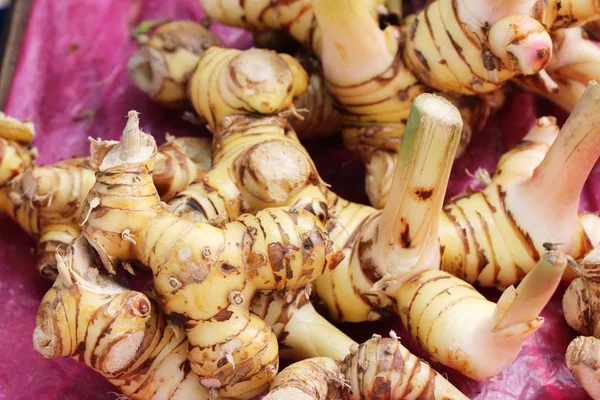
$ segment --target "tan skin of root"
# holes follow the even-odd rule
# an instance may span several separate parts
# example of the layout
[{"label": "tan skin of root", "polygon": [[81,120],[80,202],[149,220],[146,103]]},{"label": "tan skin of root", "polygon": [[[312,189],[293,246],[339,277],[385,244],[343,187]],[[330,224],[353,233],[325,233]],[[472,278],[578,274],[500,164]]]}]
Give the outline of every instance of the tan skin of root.
[{"label": "tan skin of root", "polygon": [[565,318],[569,326],[584,335],[573,340],[567,348],[566,357],[567,366],[571,373],[593,399],[600,399],[600,339],[600,314],[599,310],[600,294],[600,247],[596,247],[593,251],[587,254],[577,269],[580,277],[571,282],[563,297],[563,309]]},{"label": "tan skin of root", "polygon": [[301,360],[314,357],[327,357],[336,360],[341,360],[349,354],[351,347],[356,345],[356,343],[319,314],[314,308],[310,301],[311,285],[300,289],[277,291],[258,292],[251,301],[251,311],[261,317],[272,329],[279,341],[279,350],[281,358],[292,360]]},{"label": "tan skin of root", "polygon": [[57,250],[71,242],[79,234],[79,227],[81,206],[95,180],[94,173],[95,167],[89,158],[77,158],[69,160],[62,161],[51,166],[31,166],[12,182],[10,186],[0,193],[0,203],[4,203],[3,210],[28,234],[37,242],[35,251],[38,271],[43,278],[51,280],[56,279],[57,269],[55,254]]},{"label": "tan skin of root", "polygon": [[[296,59],[284,54],[277,55],[269,50],[256,49],[246,52],[228,49],[219,49],[222,45],[217,37],[201,25],[190,21],[176,21],[162,25],[147,38],[129,60],[127,66],[129,75],[138,88],[154,99],[168,106],[185,106],[190,99],[200,117],[207,120],[212,129],[219,127],[221,120],[229,115],[254,113],[265,114],[275,114],[293,107],[292,100],[306,91],[308,86],[308,92],[299,98],[296,107],[313,111],[304,117],[296,112],[292,119],[304,138],[313,135],[313,128],[319,126],[323,136],[337,133],[341,124],[339,115],[335,112],[321,75],[315,73],[308,77]],[[204,60],[203,55],[210,47],[215,47]]]},{"label": "tan skin of root", "polygon": [[600,400],[600,339],[593,337],[582,337],[575,338],[567,347],[566,356],[566,364],[573,377],[577,380],[590,396],[594,400]]},{"label": "tan skin of root", "polygon": [[435,89],[454,93],[475,94],[488,92],[496,89],[505,82],[517,75],[531,75],[540,72],[552,57],[552,41],[541,23],[521,11],[519,1],[513,6],[497,1],[497,8],[488,8],[493,1],[482,2],[478,3],[465,1],[437,0],[410,19],[405,28],[406,40],[403,57],[408,67],[422,82]]},{"label": "tan skin of root", "polygon": [[289,119],[296,133],[301,140],[319,137],[330,137],[340,132],[342,125],[341,116],[334,106],[333,100],[327,88],[318,59],[304,50],[293,51],[301,45],[285,33],[280,31],[272,32],[268,31],[263,33],[254,34],[254,45],[259,48],[265,48],[294,55],[299,61],[309,76],[308,89],[293,102],[297,112]]},{"label": "tan skin of root", "polygon": [[71,357],[98,371],[131,399],[209,399],[209,390],[203,387],[191,369],[187,357],[187,340],[182,328],[168,323],[158,304],[141,293],[126,289],[110,279],[99,274],[97,267],[101,266],[96,254],[83,238],[79,237],[66,250],[63,256],[58,255],[59,275],[51,289],[46,293],[39,308],[33,338],[34,347],[46,358]]},{"label": "tan skin of root", "polygon": [[[276,0],[268,2],[260,2],[254,1],[240,2],[236,0],[199,0],[200,5],[210,18],[223,24],[248,29],[256,32],[271,31],[283,31],[308,48],[312,49],[316,54],[320,54],[321,46],[321,32],[318,26],[312,7],[311,0],[299,0],[290,2],[286,0]],[[385,4],[387,0],[362,0],[368,8],[373,21],[378,19],[378,7]]]},{"label": "tan skin of root", "polygon": [[440,261],[440,244],[438,240],[438,229],[452,158],[458,142],[461,126],[458,111],[449,103],[434,95],[422,95],[415,100],[393,182],[390,200],[382,212],[338,200],[330,208],[333,216],[328,223],[329,235],[346,256],[336,269],[325,273],[316,283],[317,293],[335,320],[358,322],[379,319],[383,313],[396,313],[419,344],[437,361],[477,380],[487,380],[496,375],[516,358],[524,340],[536,331],[543,321],[539,315],[559,284],[567,263],[564,255],[553,250],[548,252],[517,289],[510,287],[496,304],[488,301],[469,284],[439,269]]},{"label": "tan skin of root", "polygon": [[[337,38],[320,20],[317,24],[310,2],[272,2],[267,5],[251,2],[239,3],[233,0],[215,1],[199,1],[211,17],[225,24],[244,27],[259,31],[283,29],[323,58],[331,91],[343,108],[345,141],[347,146],[357,152],[367,165],[366,187],[371,203],[381,209],[386,203],[398,148],[412,99],[421,93],[431,90],[423,82],[438,90],[470,94],[479,94],[495,89],[517,73],[529,74],[529,85],[545,83],[544,91],[557,89],[557,85],[542,68],[553,52],[544,28],[555,30],[582,25],[599,16],[599,4],[594,0],[537,2],[533,0],[506,3],[493,0],[478,2],[458,1],[453,9],[450,0],[430,1],[427,9],[415,16],[407,16],[403,34],[391,27],[381,34],[374,22],[379,2],[366,1],[360,12],[346,2],[340,7],[328,0],[321,1],[340,18],[339,10],[354,10],[350,22],[335,21],[331,24],[337,32]],[[464,100],[455,101],[465,119],[464,148],[476,124],[486,121],[483,117],[494,109],[494,103],[480,102],[468,100],[470,107],[464,107]],[[560,89],[563,95],[551,95],[560,103],[574,103],[581,92],[580,85],[571,82]],[[329,54],[323,53],[322,32],[326,32],[325,41],[336,42]],[[338,27],[352,27],[356,31],[352,34]],[[425,13],[433,24],[423,23]],[[518,31],[511,32],[513,26],[518,27]],[[352,67],[352,58],[357,69]]]},{"label": "tan skin of root", "polygon": [[[438,87],[434,85],[434,78],[414,70],[408,57],[410,42],[421,36],[420,32],[390,26],[382,31],[372,19],[365,5],[359,0],[348,2],[319,0],[312,3],[323,35],[323,50],[321,59],[329,90],[340,106],[343,117],[343,133],[345,144],[360,154],[367,166],[366,188],[371,202],[377,208],[384,207],[389,193],[389,184],[412,100],[418,95],[433,89],[452,92],[456,94],[475,94],[491,92],[499,88],[505,81],[522,72],[535,73],[542,69],[549,59],[552,49],[550,39],[538,22],[527,17],[500,21],[490,33],[497,32],[488,38],[494,43],[494,55],[499,62],[491,72],[483,68],[482,51],[484,44],[465,39],[470,46],[475,46],[469,61],[480,69],[473,72],[468,68],[461,84],[457,83],[454,87]],[[473,116],[473,120],[466,119],[466,125],[471,131],[480,121],[476,119],[487,114],[494,103],[471,101],[464,102],[457,97],[455,102],[465,109],[464,117]],[[422,68],[433,73],[445,74],[436,70],[445,70],[460,62],[460,57],[449,55],[444,58],[446,62]],[[476,80],[472,75],[477,72],[488,85],[480,90],[464,89],[467,81]],[[518,63],[505,65],[508,51],[515,56]],[[541,62],[529,56],[538,51],[547,54]],[[519,45],[510,45],[511,38],[529,38]],[[430,42],[425,48],[435,53],[436,46]],[[428,62],[420,52],[418,59],[423,63]],[[453,46],[442,46],[452,52]],[[457,80],[453,76],[448,85]],[[428,52],[426,56],[437,57]],[[420,43],[416,45],[420,48],[425,45]]]},{"label": "tan skin of root", "polygon": [[[123,288],[109,278],[99,275],[97,269],[101,265],[96,253],[83,238],[78,237],[59,257],[59,275],[53,286],[44,297],[39,309],[34,337],[34,346],[45,358],[71,357],[100,372],[126,395],[133,399],[208,399],[210,391],[201,385],[196,375],[192,373],[187,357],[188,344],[183,328],[167,322],[166,316],[157,303],[140,293]],[[342,359],[355,343],[317,314],[308,300],[306,288],[287,293],[257,294],[253,300],[251,309],[275,327],[275,333],[284,348],[290,343],[294,345],[287,330],[295,324],[319,323],[323,325],[323,338],[345,341],[347,347],[342,354],[327,352],[329,356]],[[314,357],[320,354],[309,350],[295,355],[292,359]],[[91,348],[81,344],[85,336],[87,345],[94,344]],[[306,349],[306,339],[319,339],[305,336],[303,346]]]},{"label": "tan skin of root", "polygon": [[[14,178],[26,169],[32,163],[38,153],[30,146],[35,134],[35,129],[33,124],[17,120],[0,112],[0,190]],[[2,198],[0,200],[0,209],[4,206]]]},{"label": "tan skin of root", "polygon": [[298,61],[291,56],[263,49],[236,50],[213,47],[205,53],[192,76],[189,89],[190,99],[197,114],[206,121],[211,130],[215,131],[221,127],[225,118],[236,115],[260,114],[265,115],[276,115],[284,111],[293,111],[293,99],[306,91],[308,83],[308,76]]},{"label": "tan skin of root", "polygon": [[586,255],[581,262],[576,268],[579,277],[571,282],[563,297],[563,309],[566,321],[575,330],[584,335],[589,336],[600,337],[600,273],[600,247],[597,247]]},{"label": "tan skin of root", "polygon": [[191,76],[205,51],[210,47],[222,45],[220,39],[213,33],[200,24],[192,21],[176,21],[161,25],[140,43],[138,50],[129,58],[127,65],[128,74],[138,88],[155,100],[172,107],[187,105],[187,87]]},{"label": "tan skin of root", "polygon": [[[37,242],[35,251],[37,259],[37,269],[42,277],[49,280],[55,280],[57,273],[55,252],[65,247],[80,233],[81,211],[82,204],[95,181],[96,164],[89,158],[76,158],[59,162],[49,166],[31,166],[4,188],[0,190],[0,211],[5,212],[21,226],[23,230]],[[163,145],[159,147],[153,178],[162,200],[167,200],[202,176],[204,169],[210,168],[210,155],[211,143],[210,139],[193,138],[171,138]],[[102,146],[98,143],[95,147],[95,152],[103,152]]]},{"label": "tan skin of root", "polygon": [[278,370],[278,348],[276,339],[268,325],[256,315],[249,312],[249,303],[256,291],[289,289],[305,286],[329,268],[333,268],[340,262],[341,254],[335,250],[323,227],[314,215],[302,210],[268,209],[253,215],[245,214],[235,221],[220,227],[192,222],[172,214],[157,195],[151,176],[156,150],[153,138],[139,130],[137,113],[131,111],[122,141],[111,148],[98,163],[99,168],[94,185],[84,206],[84,214],[88,215],[82,232],[99,253],[106,267],[110,269],[115,261],[139,261],[153,271],[155,288],[167,313],[184,321],[189,344],[188,356],[193,370],[206,388],[218,390],[220,396],[231,398],[252,398],[267,387]]},{"label": "tan skin of root", "polygon": [[222,223],[234,220],[244,213],[272,207],[289,206],[295,209],[304,209],[316,215],[324,223],[328,211],[323,190],[324,185],[310,157],[299,141],[289,123],[282,117],[271,117],[234,116],[226,118],[224,128],[215,132],[213,143],[213,166],[202,179],[186,188],[170,202],[174,213],[192,220],[201,222]]},{"label": "tan skin of root", "polygon": [[285,400],[289,399],[302,400],[322,400],[337,399],[339,400],[348,398],[348,387],[343,376],[339,370],[339,366],[337,362],[330,358],[321,357],[302,360],[287,367],[280,372],[271,384],[269,394],[262,399],[265,400]]},{"label": "tan skin of root", "polygon": [[352,353],[339,363],[327,358],[313,358],[296,363],[283,370],[275,379],[265,400],[282,400],[287,399],[310,400],[376,400],[416,399],[467,400],[464,395],[426,363],[410,353],[397,338],[383,338],[376,336],[360,345],[354,347]]},{"label": "tan skin of root", "polygon": [[[588,223],[588,232],[578,213],[580,195],[586,180],[600,154],[599,120],[595,107],[600,98],[600,86],[592,81],[577,106],[559,133],[554,121],[548,118],[540,119],[522,143],[504,155],[499,162],[497,171],[484,189],[461,197],[446,205],[441,221],[439,238],[442,249],[442,269],[470,283],[501,288],[517,283],[535,266],[544,250],[544,242],[560,243],[560,250],[576,259],[581,258],[597,244],[590,240],[598,237],[598,224]],[[573,274],[571,270],[564,278],[573,279]],[[594,219],[593,215],[585,215],[586,219]]]}]

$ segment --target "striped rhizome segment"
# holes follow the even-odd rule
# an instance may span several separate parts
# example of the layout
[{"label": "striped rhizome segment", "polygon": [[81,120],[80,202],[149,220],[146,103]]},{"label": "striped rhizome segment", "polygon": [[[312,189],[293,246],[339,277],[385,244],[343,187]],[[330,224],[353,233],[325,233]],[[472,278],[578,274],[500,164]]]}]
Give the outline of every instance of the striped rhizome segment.
[{"label": "striped rhizome segment", "polygon": [[37,242],[36,251],[38,272],[46,279],[55,279],[57,273],[55,253],[59,248],[67,245],[77,236],[82,202],[95,180],[94,176],[95,166],[86,158],[76,158],[57,163],[51,166],[30,166],[18,177],[11,184],[4,193],[8,198],[4,211],[14,220]]},{"label": "striped rhizome segment", "polygon": [[269,207],[289,206],[295,209],[305,209],[316,215],[321,221],[325,221],[327,209],[323,183],[308,153],[300,143],[289,123],[282,117],[267,117],[235,116],[228,117],[226,126],[215,133],[213,141],[213,167],[198,181],[192,184],[176,196],[170,203],[175,214],[200,222],[223,223],[233,221],[245,212],[251,212]]},{"label": "striped rhizome segment", "polygon": [[[23,122],[8,116],[0,111],[0,190],[2,190],[13,178],[17,176],[33,162],[37,153],[30,145],[35,135],[35,129],[32,123]],[[5,199],[0,197],[0,211],[4,208]]]},{"label": "striped rhizome segment", "polygon": [[126,289],[107,277],[100,275],[98,269],[100,262],[84,238],[78,237],[59,259],[59,274],[52,287],[45,295],[39,308],[33,337],[34,347],[46,358],[71,357],[98,371],[131,399],[175,399],[208,398],[210,392],[200,384],[196,376],[191,370],[187,357],[187,341],[183,329],[168,322],[158,303],[141,293]]},{"label": "striped rhizome segment", "polygon": [[252,398],[266,388],[277,371],[278,361],[277,341],[272,331],[262,319],[249,312],[250,301],[257,290],[293,289],[307,285],[327,269],[335,268],[342,255],[335,250],[322,225],[314,215],[306,211],[281,208],[266,209],[254,215],[245,214],[233,222],[217,227],[204,223],[196,223],[174,215],[159,200],[151,175],[156,148],[153,138],[139,130],[137,114],[132,111],[121,142],[110,149],[100,163],[95,183],[84,206],[84,214],[88,216],[82,232],[98,252],[106,267],[112,269],[113,263],[120,260],[138,261],[148,266],[153,272],[155,288],[168,314],[176,316],[183,321],[189,342],[189,357],[192,369],[198,375],[203,386],[217,390],[224,397]]},{"label": "striped rhizome segment", "polygon": [[212,47],[202,57],[190,80],[189,90],[190,100],[199,117],[205,120],[212,132],[222,127],[226,118],[231,116],[252,114],[269,115],[276,115],[293,108],[293,99],[306,91],[309,77],[297,60],[286,54],[278,54],[269,50],[259,49],[240,50]]},{"label": "striped rhizome segment", "polygon": [[127,65],[128,74],[139,89],[147,94],[153,99],[171,107],[186,107],[188,103],[188,96],[187,89],[189,80],[197,66],[200,59],[207,49],[214,46],[222,46],[220,39],[212,32],[199,23],[185,20],[168,22],[157,27],[149,36],[143,35],[144,41],[138,36],[139,46],[135,53],[129,58]]},{"label": "striped rhizome segment", "polygon": [[350,354],[340,363],[328,358],[312,358],[295,363],[283,370],[275,379],[265,400],[277,400],[294,399],[301,400],[320,399],[329,400],[375,398],[395,399],[412,398],[424,398],[436,400],[466,400],[465,396],[442,376],[430,367],[427,363],[413,355],[403,346],[391,331],[392,338],[382,338],[377,335],[359,346],[355,346]]},{"label": "striped rhizome segment", "polygon": [[310,301],[311,286],[308,285],[299,289],[258,292],[252,300],[250,310],[259,316],[271,327],[279,342],[279,354],[281,358],[291,360],[300,360],[315,357],[327,357],[337,360],[341,360],[349,354],[350,350],[356,343],[317,312]]},{"label": "striped rhizome segment", "polygon": [[294,118],[290,121],[296,133],[301,140],[321,137],[330,137],[340,132],[342,128],[342,121],[341,116],[336,107],[334,100],[327,87],[320,62],[317,58],[305,51],[301,51],[294,56],[298,58],[309,76],[309,82],[306,92],[295,99],[294,105],[299,112],[302,111],[302,118]]},{"label": "striped rhizome segment", "polygon": [[406,135],[394,176],[390,200],[383,211],[347,202],[331,195],[330,216],[327,225],[330,236],[346,256],[335,270],[327,272],[317,280],[316,289],[334,319],[357,322],[381,318],[382,313],[397,313],[409,331],[434,359],[474,379],[489,379],[511,363],[518,354],[522,342],[538,328],[542,321],[539,314],[559,283],[566,265],[565,256],[553,250],[540,260],[517,289],[509,288],[497,304],[488,301],[468,283],[439,269],[441,255],[438,234],[444,196],[451,164],[461,127],[459,112],[448,102],[434,95],[422,95],[414,101]]},{"label": "striped rhizome segment", "polygon": [[521,76],[517,83],[523,84],[530,90],[549,99],[571,113],[586,88],[589,80],[600,80],[600,49],[597,44],[597,37],[591,40],[588,34],[590,26],[596,30],[600,20],[595,20],[583,26],[559,30],[551,33],[554,50],[552,58],[546,68],[547,75]]},{"label": "striped rhizome segment", "polygon": [[[425,10],[412,18],[411,29],[404,30],[391,26],[382,31],[372,19],[366,6],[361,0],[348,2],[324,1],[312,2],[322,33],[323,50],[321,56],[329,89],[341,108],[343,117],[343,133],[346,144],[359,153],[367,165],[367,189],[372,203],[380,208],[385,205],[389,191],[389,184],[412,100],[420,94],[433,89],[451,93],[450,97],[461,107],[465,116],[473,119],[486,115],[492,105],[484,101],[465,101],[454,95],[471,95],[491,92],[499,88],[504,82],[518,74],[533,74],[542,69],[550,58],[552,48],[549,36],[538,21],[526,16],[508,17],[492,24],[487,35],[475,40],[467,34],[467,27],[442,32],[461,43],[460,52],[453,45],[436,47],[425,22],[418,22],[428,16]],[[495,62],[486,64],[482,58],[484,47]],[[436,11],[443,2],[435,2],[427,8],[428,12]],[[467,120],[466,127],[481,121]],[[442,56],[439,51],[451,52]],[[521,41],[512,43],[517,37]],[[533,56],[543,53],[543,57]]]},{"label": "striped rhizome segment", "polygon": [[[104,148],[97,142],[92,157],[70,159],[46,166],[31,165],[4,187],[0,189],[0,211],[6,213],[21,226],[23,230],[37,242],[36,248],[37,268],[42,277],[51,280],[56,279],[57,269],[55,254],[57,250],[63,249],[80,233],[81,209],[83,202],[94,183],[97,166],[93,158],[102,156],[115,142],[108,142]],[[210,157],[210,139],[192,138],[169,138],[167,143],[159,147],[153,178],[162,200],[167,200],[202,175],[207,163],[206,159]]]},{"label": "striped rhizome segment", "polygon": [[[574,60],[570,50],[558,58],[574,62],[565,69],[557,65],[551,78],[543,68],[552,56],[552,47],[546,29],[559,36],[562,29],[580,26],[600,16],[600,5],[596,0],[570,1],[552,1],[530,0],[517,2],[446,0],[429,1],[421,12],[405,18],[402,28],[390,27],[381,32],[375,22],[385,2],[369,0],[312,2],[307,0],[258,2],[247,2],[235,0],[199,1],[211,18],[222,23],[262,32],[266,30],[285,31],[323,60],[328,85],[344,115],[344,138],[347,146],[359,154],[367,166],[367,191],[372,204],[381,209],[386,203],[397,154],[412,99],[426,91],[439,90],[457,105],[465,121],[462,145],[457,154],[461,155],[473,131],[481,128],[490,112],[499,107],[504,99],[500,86],[513,77],[527,75],[526,84],[542,90],[560,104],[574,104],[590,78],[597,78],[592,66],[574,64],[588,61],[591,48],[578,46]],[[479,94],[478,98],[464,97],[457,94]],[[332,12],[327,18],[323,10],[328,7]],[[352,68],[353,64],[364,72]],[[494,90],[494,95],[485,94]]]},{"label": "striped rhizome segment", "polygon": [[[71,357],[98,371],[131,399],[172,399],[209,398],[210,391],[202,386],[196,374],[192,372],[188,359],[188,343],[184,328],[170,321],[157,302],[141,293],[126,289],[107,277],[99,274],[100,260],[92,247],[80,236],[59,255],[58,277],[43,299],[38,314],[34,336],[34,347],[46,358]],[[281,350],[293,359],[299,359],[318,356],[320,352],[336,359],[343,359],[356,343],[335,328],[316,312],[309,301],[309,289],[303,288],[298,290],[257,293],[252,301],[251,310],[272,326],[276,336],[283,346]],[[313,330],[318,326],[320,337],[303,336],[302,324],[310,324]],[[332,346],[327,339],[336,339]]]},{"label": "striped rhizome segment", "polygon": [[[230,0],[199,0],[202,7],[210,18],[224,24],[248,29],[259,32],[267,30],[287,32],[291,36],[306,47],[312,49],[316,54],[320,54],[321,48],[321,33],[314,13],[312,9],[312,0],[277,0],[265,2]],[[378,16],[377,8],[385,3],[385,0],[363,0],[368,9],[374,21]]]},{"label": "striped rhizome segment", "polygon": [[[444,217],[441,221],[440,238],[442,249],[442,268],[471,283],[502,288],[518,283],[533,267],[544,251],[544,242],[560,243],[560,249],[574,258],[581,258],[595,246],[600,234],[594,220],[598,220],[598,216],[578,214],[580,196],[586,181],[600,154],[600,118],[596,110],[600,95],[600,85],[590,81],[584,94],[559,133],[554,121],[547,118],[541,119],[520,145],[503,156],[499,162],[497,171],[484,189],[457,199],[446,206]],[[565,278],[573,279],[572,271]]]}]

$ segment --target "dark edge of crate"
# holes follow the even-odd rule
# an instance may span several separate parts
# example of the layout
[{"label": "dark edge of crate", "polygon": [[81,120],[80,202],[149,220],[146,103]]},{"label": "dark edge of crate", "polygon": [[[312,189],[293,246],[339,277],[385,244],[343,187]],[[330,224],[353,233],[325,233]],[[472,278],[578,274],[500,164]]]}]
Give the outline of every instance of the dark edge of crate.
[{"label": "dark edge of crate", "polygon": [[9,94],[19,57],[21,46],[26,29],[33,2],[33,0],[15,0],[10,8],[2,38],[4,46],[0,48],[4,50],[0,54],[2,61],[0,69],[0,110],[3,110]]}]

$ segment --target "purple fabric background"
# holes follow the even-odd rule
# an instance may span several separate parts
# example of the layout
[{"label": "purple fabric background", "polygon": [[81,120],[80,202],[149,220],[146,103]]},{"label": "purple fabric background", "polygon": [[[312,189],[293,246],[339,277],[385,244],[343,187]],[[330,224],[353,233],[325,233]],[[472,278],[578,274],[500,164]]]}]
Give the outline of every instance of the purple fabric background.
[{"label": "purple fabric background", "polygon": [[[68,156],[86,154],[88,150],[87,136],[116,139],[124,127],[126,112],[132,108],[141,112],[142,128],[162,142],[166,131],[177,135],[198,134],[202,131],[182,120],[179,112],[165,109],[149,100],[132,86],[124,70],[125,62],[136,46],[129,33],[140,21],[163,18],[200,20],[204,14],[195,0],[35,0],[12,89],[5,111],[10,115],[34,121],[38,134],[34,143],[40,151],[39,164],[51,163]],[[31,337],[35,322],[35,314],[41,298],[50,285],[37,276],[30,250],[34,243],[6,216],[0,216],[0,290],[4,303],[0,310],[0,399],[116,399],[116,390],[98,374],[70,359],[45,360],[33,350]],[[447,372],[451,380],[472,399],[517,399],[521,400],[588,399],[583,391],[571,377],[564,365],[564,351],[575,333],[565,325],[560,304],[562,289],[544,312],[546,322],[539,332],[527,341],[518,360],[501,375],[486,383],[473,382],[435,365],[440,371]],[[506,106],[473,141],[466,156],[455,163],[449,195],[455,195],[473,183],[464,170],[474,171],[480,166],[492,170],[499,155],[523,136],[535,117],[549,113],[565,117],[559,111],[527,94],[515,92]],[[359,161],[343,149],[338,138],[318,143],[306,143],[324,178],[342,195],[356,201],[366,201],[363,189],[363,168]],[[344,329],[358,340],[366,340],[374,331],[385,335],[391,328],[402,334],[404,344],[419,355],[423,355],[402,329],[398,319],[391,319],[377,324],[344,325]],[[582,198],[582,208],[597,211],[600,198],[600,171],[596,168]],[[229,46],[248,46],[251,37],[242,31],[212,25]]]}]

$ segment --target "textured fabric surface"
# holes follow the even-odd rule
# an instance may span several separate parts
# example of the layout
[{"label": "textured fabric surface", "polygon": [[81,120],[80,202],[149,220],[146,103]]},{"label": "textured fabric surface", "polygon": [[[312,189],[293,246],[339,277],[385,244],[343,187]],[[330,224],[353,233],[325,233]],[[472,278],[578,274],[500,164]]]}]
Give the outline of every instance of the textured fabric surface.
[{"label": "textured fabric surface", "polygon": [[[38,133],[35,144],[40,150],[39,164],[48,164],[68,156],[87,154],[89,136],[116,140],[122,131],[128,109],[141,111],[142,128],[162,142],[166,132],[178,135],[203,133],[202,129],[193,126],[182,119],[180,113],[154,104],[132,86],[125,72],[125,61],[136,47],[129,33],[140,21],[163,18],[200,20],[204,15],[195,0],[35,0],[15,78],[5,111],[13,116],[34,121]],[[17,226],[4,216],[0,216],[0,290],[3,306],[0,310],[0,355],[0,399],[116,399],[116,391],[101,376],[70,359],[44,360],[33,348],[31,340],[38,303],[49,285],[37,276],[30,250],[34,244]],[[561,291],[543,313],[546,322],[539,332],[527,341],[518,360],[501,375],[486,383],[477,383],[434,365],[449,376],[452,381],[472,399],[499,399],[540,400],[555,399],[587,399],[586,395],[572,378],[564,365],[564,350],[575,334],[565,324],[560,305]],[[558,111],[527,94],[513,93],[507,105],[474,139],[466,155],[455,164],[449,196],[459,193],[475,183],[466,172],[482,167],[492,170],[499,155],[524,135],[535,117]],[[363,169],[359,161],[342,148],[338,138],[320,143],[306,143],[324,178],[342,195],[355,201],[367,201],[363,189]],[[365,340],[374,332],[386,335],[392,328],[403,337],[404,344],[419,355],[423,355],[402,329],[399,320],[392,319],[376,324],[343,325],[344,329],[358,340]],[[582,198],[582,207],[598,211],[600,172],[596,169]],[[243,31],[212,25],[228,45],[244,47],[249,45],[250,37]]]}]

